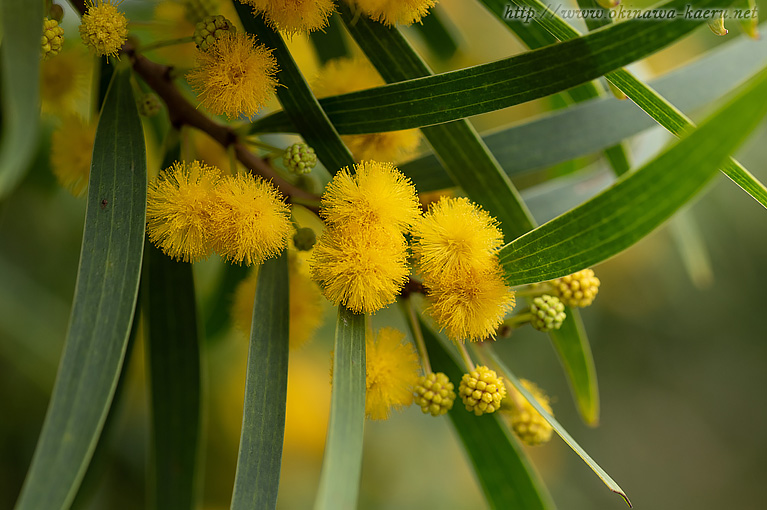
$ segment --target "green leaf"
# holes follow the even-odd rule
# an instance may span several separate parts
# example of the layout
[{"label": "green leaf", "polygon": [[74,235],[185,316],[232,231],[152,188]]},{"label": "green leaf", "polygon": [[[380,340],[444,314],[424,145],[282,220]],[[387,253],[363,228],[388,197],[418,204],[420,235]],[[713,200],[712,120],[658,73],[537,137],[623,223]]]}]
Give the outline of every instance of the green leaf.
[{"label": "green leaf", "polygon": [[[554,504],[543,483],[517,441],[495,413],[478,417],[465,410],[458,396],[452,409],[447,413],[467,453],[490,508],[502,510],[529,510],[554,508]],[[445,373],[457,388],[465,370],[457,363],[426,324],[421,322],[421,328],[433,371]]]},{"label": "green leaf", "polygon": [[441,6],[437,5],[432,8],[430,13],[422,18],[420,23],[416,23],[412,26],[419,32],[430,51],[438,58],[443,60],[447,60],[453,57],[458,50],[458,45],[446,23],[443,20],[444,13]]},{"label": "green leaf", "polygon": [[339,58],[349,57],[350,53],[345,34],[343,30],[341,21],[337,15],[331,15],[328,21],[328,26],[320,31],[314,31],[309,33],[309,37],[321,64],[325,65],[328,61]]},{"label": "green leaf", "polygon": [[[681,111],[630,73],[622,68],[606,75],[607,80],[622,91],[651,117],[672,133],[678,136],[695,125]],[[580,33],[538,0],[509,0],[510,4],[535,11],[532,23],[563,41],[571,40],[580,38]],[[767,188],[735,160],[730,157],[724,164],[722,170],[728,177],[767,209]],[[482,0],[498,18],[502,19],[502,12],[498,7],[498,0]],[[597,33],[606,32],[623,23],[598,31]],[[732,2],[726,2],[718,7],[724,7]]]},{"label": "green leaf", "polygon": [[501,250],[500,257],[509,285],[517,285],[548,280],[569,274],[602,261],[618,253],[651,232],[697,194],[716,172],[728,155],[738,147],[767,111],[767,103],[762,100],[767,94],[767,68],[747,82],[736,97],[695,131],[639,170],[625,176],[605,191],[578,207],[558,217],[507,245]]},{"label": "green leaf", "polygon": [[249,347],[242,432],[231,509],[259,509],[276,508],[284,432],[288,368],[289,297],[287,249],[279,257],[267,260],[259,269]]},{"label": "green leaf", "polygon": [[495,353],[491,347],[480,347],[482,355],[486,355],[499,369],[503,374],[512,384],[525,398],[543,417],[552,427],[554,430],[565,442],[597,475],[611,491],[621,496],[630,508],[632,506],[626,494],[621,488],[583,449],[570,435],[540,404],[520,382],[518,378],[509,370]]},{"label": "green leaf", "polygon": [[564,369],[581,417],[590,426],[598,426],[599,416],[599,397],[596,370],[590,346],[580,314],[577,309],[567,308],[567,317],[560,329],[551,331],[549,335]]},{"label": "green leaf", "polygon": [[159,509],[178,510],[195,508],[200,495],[198,484],[198,465],[200,458],[201,424],[201,402],[200,347],[194,283],[191,264],[173,261],[152,244],[146,246],[145,271],[145,315],[147,323],[146,350],[150,384],[152,427],[151,465],[149,481],[151,507]]},{"label": "green leaf", "polygon": [[[465,119],[446,124],[421,129],[424,135],[430,143],[446,172],[457,185],[461,186],[471,199],[482,206],[500,221],[505,235],[511,240],[534,227],[531,215],[508,177],[493,156],[487,149],[474,129]],[[350,32],[385,81],[389,82],[430,75],[430,70],[396,28],[388,27],[364,17],[355,18],[348,5],[339,4],[339,11]]]},{"label": "green leaf", "polygon": [[[323,99],[319,103],[339,133],[351,134],[374,133],[435,125],[501,109],[550,95],[592,80],[623,66],[652,54],[692,31],[704,21],[679,18],[654,20],[642,19],[629,20],[569,41],[549,46],[487,64],[421,78],[409,77],[409,81]],[[659,8],[684,10],[688,4],[692,8],[721,7],[734,0],[693,0],[672,0]],[[362,17],[352,26],[346,18],[347,27],[352,31],[359,25],[369,21]],[[348,10],[341,8],[342,14]]]},{"label": "green leaf", "polygon": [[60,509],[68,507],[74,497],[95,447],[110,405],[122,364],[136,301],[143,252],[146,199],[146,160],[143,133],[130,83],[130,71],[123,70],[116,73],[99,121],[93,152],[81,257],[69,328],[56,382],[36,450],[17,505],[18,510]]},{"label": "green leaf", "polygon": [[366,315],[356,314],[339,305],[333,361],[333,376],[330,415],[321,476],[317,498],[315,502],[315,510],[351,510],[356,508],[358,495],[361,470],[365,413],[365,390],[366,386],[365,353]]},{"label": "green leaf", "polygon": [[0,90],[2,90],[2,136],[0,140],[0,201],[9,195],[26,172],[31,161],[38,139],[37,133],[39,120],[39,84],[43,6],[43,2],[39,0],[28,2],[5,0],[0,3],[0,22],[2,22],[2,43],[0,47]]},{"label": "green leaf", "polygon": [[310,89],[283,40],[279,34],[265,24],[261,16],[254,15],[252,6],[236,2],[233,2],[245,30],[258,36],[259,42],[272,49],[279,65],[277,95],[285,113],[308,144],[313,147],[318,157],[329,172],[333,174],[343,167],[351,167],[355,162],[348,149],[339,138],[338,134]]},{"label": "green leaf", "polygon": [[205,326],[206,338],[207,341],[212,341],[223,331],[230,322],[233,299],[234,294],[238,285],[249,275],[251,270],[248,266],[232,264],[224,264],[221,271],[217,284],[205,302],[209,307],[206,314]]}]

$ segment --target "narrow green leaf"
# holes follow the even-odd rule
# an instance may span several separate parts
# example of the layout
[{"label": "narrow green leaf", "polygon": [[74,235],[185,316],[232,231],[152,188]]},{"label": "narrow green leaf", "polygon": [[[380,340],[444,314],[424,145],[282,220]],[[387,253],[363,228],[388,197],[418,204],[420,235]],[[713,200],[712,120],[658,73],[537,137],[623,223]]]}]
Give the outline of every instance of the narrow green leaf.
[{"label": "narrow green leaf", "polygon": [[[617,87],[657,122],[672,133],[679,136],[686,130],[694,126],[690,119],[664,98],[624,69],[619,69],[606,75],[607,80]],[[531,22],[562,41],[577,39],[582,34],[538,0],[509,0],[510,4],[527,9],[531,9],[536,13]],[[767,209],[767,188],[735,160],[730,157],[723,165],[722,172]],[[482,0],[499,19],[503,19],[498,0]],[[615,25],[598,32],[599,33],[614,29]],[[725,7],[732,2],[727,2],[717,7]],[[702,89],[706,87],[696,87]]]},{"label": "narrow green leaf", "polygon": [[333,361],[333,378],[330,415],[321,476],[317,498],[315,502],[315,510],[352,510],[356,508],[359,488],[363,445],[363,434],[365,415],[365,353],[366,315],[356,314],[339,305]]},{"label": "narrow green leaf", "polygon": [[593,357],[584,326],[580,314],[577,309],[567,308],[567,317],[560,329],[551,331],[549,335],[565,371],[572,392],[580,414],[583,419],[588,425],[597,426],[599,419],[599,396],[596,372]]},{"label": "narrow green leaf", "polygon": [[485,347],[481,347],[483,355],[487,355],[503,374],[512,384],[544,418],[552,427],[554,430],[565,442],[597,475],[611,491],[621,496],[630,508],[632,506],[626,494],[621,488],[583,449],[558,422],[557,420],[553,418],[527,390],[518,379],[505,365],[495,353],[492,348]]},{"label": "narrow green leaf", "polygon": [[[651,54],[674,42],[700,25],[703,20],[689,20],[680,16],[670,20],[635,19],[616,24],[584,36],[486,64],[421,78],[411,76],[404,82],[322,99],[320,104],[338,132],[357,134],[397,130],[435,125],[505,108],[550,95],[590,81]],[[681,0],[671,0],[658,8],[684,10],[687,5],[693,8],[722,7],[735,0]],[[367,20],[362,16],[353,26],[345,19],[348,28],[352,31]]]},{"label": "narrow green leaf", "polygon": [[331,60],[350,56],[350,52],[342,26],[341,20],[335,14],[330,16],[328,22],[328,26],[321,31],[314,31],[309,33],[309,37],[321,64],[324,65]]},{"label": "narrow green leaf", "polygon": [[120,371],[134,311],[140,274],[144,237],[146,194],[146,162],[143,132],[131,88],[129,69],[116,72],[100,118],[93,151],[81,258],[69,328],[56,382],[36,450],[17,505],[18,510],[61,509],[71,504],[97,442],[110,405]]},{"label": "narrow green leaf", "polygon": [[[478,417],[465,410],[458,396],[448,415],[466,451],[490,508],[502,510],[520,510],[553,509],[554,504],[545,486],[516,439],[496,414],[482,416]],[[465,370],[457,363],[426,324],[421,321],[421,328],[433,371],[445,373],[457,388]]]},{"label": "narrow green leaf", "polygon": [[277,95],[284,112],[296,127],[306,142],[315,149],[316,154],[327,170],[333,174],[343,167],[351,167],[355,162],[348,149],[339,138],[338,134],[310,89],[279,33],[267,26],[261,16],[256,16],[252,11],[252,6],[235,1],[234,5],[246,31],[257,35],[261,43],[274,50],[274,55],[279,65]]},{"label": "narrow green leaf", "polygon": [[458,46],[453,35],[445,22],[442,18],[446,16],[440,5],[437,5],[432,8],[430,13],[422,18],[420,23],[413,24],[415,29],[419,32],[430,51],[437,57],[443,60],[447,60],[453,57],[458,50]]},{"label": "narrow green leaf", "polygon": [[37,133],[39,118],[39,72],[41,48],[40,41],[42,30],[43,8],[42,0],[28,2],[5,0],[0,3],[0,21],[2,25],[2,43],[0,47],[0,90],[2,90],[2,136],[0,140],[0,201],[10,194],[26,172],[38,141]]},{"label": "narrow green leaf", "polygon": [[[471,125],[465,119],[446,124],[424,128],[422,132],[431,145],[445,170],[454,182],[462,188],[472,200],[481,205],[500,221],[503,231],[509,240],[516,237],[533,228],[532,217],[510,180]],[[364,16],[356,18],[348,6],[342,4],[337,7],[350,32],[385,81],[389,82],[430,75],[430,70],[397,29],[374,22]]]},{"label": "narrow green leaf", "polygon": [[158,509],[194,509],[201,493],[198,486],[201,432],[201,405],[200,347],[194,285],[191,263],[175,262],[149,243],[145,252],[146,297],[145,317],[147,322],[146,351],[149,372],[152,419],[151,466],[149,479],[150,507]]},{"label": "narrow green leaf", "polygon": [[618,253],[651,232],[697,194],[711,178],[729,154],[737,148],[758,123],[767,111],[767,103],[763,99],[767,93],[767,68],[740,87],[738,95],[696,130],[642,168],[625,176],[605,191],[578,207],[558,217],[507,245],[501,250],[500,257],[510,286],[553,279],[596,264]]},{"label": "narrow green leaf", "polygon": [[288,368],[289,298],[287,249],[279,257],[267,260],[259,269],[253,313],[247,368],[242,432],[231,509],[276,509],[284,432]]},{"label": "narrow green leaf", "polygon": [[205,301],[208,306],[205,322],[205,334],[207,341],[212,341],[221,333],[230,322],[231,310],[233,302],[233,297],[237,287],[250,273],[250,268],[246,266],[231,264],[225,264],[222,268],[220,277],[214,289]]}]

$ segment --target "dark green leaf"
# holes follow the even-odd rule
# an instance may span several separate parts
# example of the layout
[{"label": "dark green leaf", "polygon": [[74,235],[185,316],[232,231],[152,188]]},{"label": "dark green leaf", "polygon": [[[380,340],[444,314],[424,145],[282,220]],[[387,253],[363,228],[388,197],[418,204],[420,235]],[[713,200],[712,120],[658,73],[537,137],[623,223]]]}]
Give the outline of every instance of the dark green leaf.
[{"label": "dark green leaf", "polygon": [[747,82],[736,97],[695,131],[641,169],[625,176],[608,189],[580,206],[534,230],[505,246],[500,255],[510,286],[547,280],[566,275],[602,261],[618,253],[651,232],[697,194],[711,178],[733,150],[738,147],[767,111],[767,102],[762,101],[767,94],[767,68]]},{"label": "dark green leaf", "polygon": [[322,65],[333,59],[348,57],[350,54],[346,38],[341,21],[337,15],[331,15],[329,19],[328,26],[321,31],[310,32],[309,36],[313,46]]},{"label": "dark green leaf", "polygon": [[339,305],[333,361],[333,378],[330,415],[321,476],[317,498],[315,502],[315,510],[351,510],[356,508],[359,488],[363,443],[363,432],[365,416],[365,346],[366,322],[365,315],[356,314]]},{"label": "dark green leaf", "polygon": [[144,237],[146,197],[146,161],[143,133],[131,87],[129,70],[117,72],[107,96],[96,134],[91,169],[81,258],[68,333],[56,382],[36,450],[17,506],[18,510],[61,509],[71,504],[97,442],[110,405],[120,371],[134,311],[140,274]]},{"label": "dark green leaf", "polygon": [[23,2],[7,0],[0,3],[0,21],[2,25],[2,44],[0,48],[0,90],[2,90],[2,136],[0,140],[0,200],[4,199],[17,185],[25,173],[31,161],[38,139],[37,135],[39,116],[39,83],[43,5],[42,1]]},{"label": "dark green leaf", "polygon": [[445,14],[440,6],[437,5],[432,8],[430,13],[422,18],[421,22],[413,25],[420,34],[431,52],[440,59],[446,60],[452,58],[458,50],[458,45],[446,23],[442,19]]},{"label": "dark green leaf", "polygon": [[259,269],[253,312],[247,368],[242,432],[231,509],[276,509],[284,432],[288,369],[289,299],[287,249],[277,258],[267,260]]},{"label": "dark green leaf", "polygon": [[201,412],[200,347],[192,266],[187,263],[173,261],[150,243],[146,248],[145,270],[146,280],[146,302],[145,315],[147,322],[146,350],[149,372],[152,419],[152,451],[149,483],[151,507],[159,509],[194,509],[200,493],[198,486],[198,464],[200,456]]},{"label": "dark green leaf", "polygon": [[350,167],[355,163],[352,155],[340,139],[336,130],[312,93],[306,81],[297,66],[279,33],[268,27],[260,16],[254,15],[251,6],[235,1],[234,4],[245,30],[258,36],[259,42],[274,50],[273,54],[277,60],[280,69],[276,77],[281,85],[277,87],[277,96],[288,117],[307,143],[314,148],[320,160],[329,172],[334,173],[344,167]]},{"label": "dark green leaf", "polygon": [[[554,508],[554,504],[543,483],[524,453],[518,442],[495,414],[478,417],[467,411],[458,396],[448,415],[465,448],[490,507],[501,510],[529,510]],[[433,371],[445,373],[457,388],[465,371],[452,357],[425,323],[421,322],[421,328]]]}]

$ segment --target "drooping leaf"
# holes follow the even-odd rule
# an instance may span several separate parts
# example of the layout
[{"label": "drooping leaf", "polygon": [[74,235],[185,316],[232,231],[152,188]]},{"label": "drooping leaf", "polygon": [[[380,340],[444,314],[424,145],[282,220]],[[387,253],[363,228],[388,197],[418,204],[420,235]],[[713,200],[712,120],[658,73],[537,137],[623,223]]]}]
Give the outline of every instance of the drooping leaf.
[{"label": "drooping leaf", "polygon": [[102,112],[97,130],[92,160],[81,257],[69,328],[56,382],[36,450],[17,505],[17,510],[64,509],[72,502],[91,457],[109,409],[120,371],[136,302],[143,250],[146,200],[146,161],[143,133],[130,83],[130,71],[124,70],[116,73]]},{"label": "drooping leaf", "polygon": [[259,269],[251,330],[247,369],[242,432],[231,509],[276,509],[284,432],[288,366],[289,297],[287,250],[278,257],[267,260]]},{"label": "drooping leaf", "polygon": [[363,432],[365,416],[365,336],[366,332],[365,315],[354,313],[339,305],[333,360],[333,377],[330,414],[328,429],[319,488],[315,504],[315,510],[352,510],[356,508],[358,495],[362,460]]}]

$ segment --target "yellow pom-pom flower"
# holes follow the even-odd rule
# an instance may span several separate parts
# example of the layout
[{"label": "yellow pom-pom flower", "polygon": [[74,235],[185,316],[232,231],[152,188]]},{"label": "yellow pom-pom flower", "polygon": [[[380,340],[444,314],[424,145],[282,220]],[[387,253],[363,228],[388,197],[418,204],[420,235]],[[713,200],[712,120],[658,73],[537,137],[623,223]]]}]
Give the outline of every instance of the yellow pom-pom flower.
[{"label": "yellow pom-pom flower", "polygon": [[53,132],[51,143],[51,162],[52,170],[61,186],[67,189],[75,196],[81,196],[87,188],[89,177],[92,154],[96,131],[96,122],[86,123],[78,117],[73,115],[63,117],[60,127]]},{"label": "yellow pom-pom flower", "polygon": [[503,242],[503,237],[496,220],[485,211],[465,198],[443,198],[431,206],[430,210],[418,221],[413,229],[413,250],[419,261],[419,266],[426,279],[431,281],[443,279],[452,280],[469,270],[484,271],[491,269],[496,263],[496,255]]},{"label": "yellow pom-pom flower", "polygon": [[550,281],[558,298],[567,306],[572,307],[585,307],[591,305],[597,294],[600,285],[600,281],[595,275],[593,269],[584,269],[573,274]]},{"label": "yellow pom-pom flower", "polygon": [[219,39],[206,51],[200,51],[197,55],[197,65],[187,76],[204,108],[216,115],[226,114],[230,119],[242,116],[252,117],[258,112],[274,92],[277,82],[275,75],[279,68],[269,49],[262,45],[256,45],[254,37],[239,32],[235,34],[227,34]]},{"label": "yellow pom-pom flower", "polygon": [[488,270],[478,271],[472,270],[457,276],[452,280],[441,280],[437,285],[425,282],[428,289],[428,300],[430,304],[426,311],[445,331],[452,340],[461,342],[465,340],[478,341],[494,336],[506,315],[515,305],[515,293],[507,287],[500,268],[497,263]]},{"label": "yellow pom-pom flower", "polygon": [[44,60],[46,60],[56,55],[61,51],[63,43],[63,37],[64,31],[55,19],[50,19],[46,17],[43,22],[43,33],[41,42],[42,48],[42,56]]},{"label": "yellow pom-pom flower", "polygon": [[390,163],[381,163],[373,161],[367,161],[354,166],[355,172],[352,176],[347,167],[338,172],[327,187],[322,199],[321,214],[328,222],[339,227],[352,223],[359,223],[365,225],[377,225],[406,232],[421,214],[415,188],[410,181]]},{"label": "yellow pom-pom flower", "polygon": [[88,91],[89,73],[92,66],[91,59],[81,47],[67,47],[55,58],[42,62],[40,69],[40,89],[41,103],[43,112],[61,116],[76,113],[79,99],[84,99]]},{"label": "yellow pom-pom flower", "polygon": [[268,25],[272,28],[280,31],[289,36],[299,33],[320,30],[327,26],[329,17],[335,10],[333,0],[239,0],[243,3],[251,5],[256,13],[263,13]]},{"label": "yellow pom-pom flower", "polygon": [[90,48],[91,52],[99,56],[111,56],[118,57],[118,53],[127,39],[128,31],[127,27],[128,21],[124,15],[115,7],[122,1],[106,0],[89,0],[89,4],[86,12],[82,17],[79,29],[82,41]]},{"label": "yellow pom-pom flower", "polygon": [[436,0],[354,0],[358,7],[373,20],[378,21],[389,26],[400,24],[409,25],[419,21],[428,14],[429,9],[436,4]]},{"label": "yellow pom-pom flower", "polygon": [[405,335],[396,329],[390,328],[382,328],[374,338],[368,337],[366,341],[366,398],[365,407],[367,418],[374,420],[384,420],[388,418],[392,409],[398,409],[411,405],[413,401],[413,389],[418,379],[419,362],[416,354],[411,344],[403,342]]},{"label": "yellow pom-pom flower", "polygon": [[456,397],[453,384],[443,372],[435,373],[432,372],[419,378],[414,391],[415,399],[415,403],[421,407],[423,413],[432,415],[436,417],[447,413],[453,406],[454,401]]},{"label": "yellow pom-pom flower", "polygon": [[463,375],[459,388],[459,394],[467,410],[472,412],[478,416],[487,413],[492,413],[499,409],[502,401],[506,396],[507,392],[502,378],[497,375],[496,372],[485,366],[478,366],[473,370]]},{"label": "yellow pom-pom flower", "polygon": [[[384,82],[375,69],[367,60],[342,58],[329,61],[322,69],[313,83],[312,88],[317,97],[325,97],[354,92],[383,85]],[[352,153],[357,161],[373,160],[380,161],[400,161],[408,159],[414,155],[420,143],[420,134],[418,129],[411,129],[358,135],[345,135],[341,137]]]},{"label": "yellow pom-pom flower", "polygon": [[269,258],[279,255],[286,246],[293,229],[290,219],[290,210],[279,192],[271,183],[247,174],[238,174],[233,177],[226,177],[218,183],[210,209],[210,225],[209,230],[214,249],[226,260],[247,265],[260,264]]},{"label": "yellow pom-pom flower", "polygon": [[[512,405],[508,413],[511,427],[520,440],[532,447],[549,441],[552,435],[552,427],[521,393],[512,387],[511,396]],[[547,395],[535,384],[522,378],[520,381],[527,391],[531,393],[548,414],[553,416],[553,412]]]},{"label": "yellow pom-pom flower", "polygon": [[147,191],[147,231],[150,241],[170,257],[186,262],[192,262],[207,258],[211,251],[211,247],[208,230],[210,222],[210,210],[213,203],[213,191],[220,178],[220,170],[215,167],[206,166],[197,161],[189,163],[176,162],[173,166],[161,172],[158,177],[150,182]]},{"label": "yellow pom-pom flower", "polygon": [[395,301],[397,295],[407,280],[408,273],[406,244],[402,235],[380,227],[368,230],[356,225],[345,228],[327,227],[314,247],[310,263],[311,276],[320,286],[326,298],[336,305],[342,304],[354,312],[372,313]]},{"label": "yellow pom-pom flower", "polygon": [[[289,263],[289,346],[292,351],[300,349],[312,338],[322,321],[321,293],[318,287],[299,266],[301,262],[294,256],[290,256]],[[246,335],[250,334],[258,271],[256,267],[240,284],[235,291],[232,307],[231,314],[236,329]]]}]

